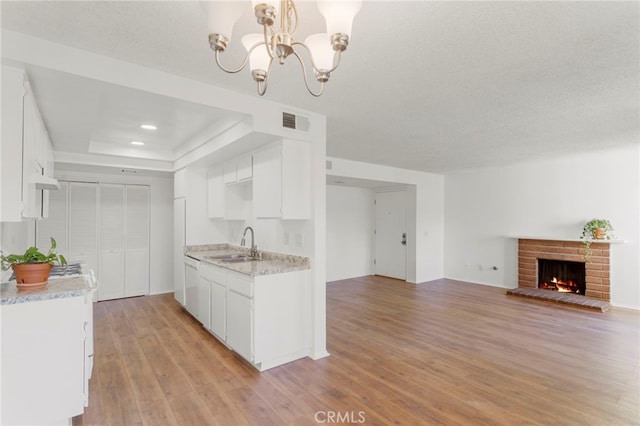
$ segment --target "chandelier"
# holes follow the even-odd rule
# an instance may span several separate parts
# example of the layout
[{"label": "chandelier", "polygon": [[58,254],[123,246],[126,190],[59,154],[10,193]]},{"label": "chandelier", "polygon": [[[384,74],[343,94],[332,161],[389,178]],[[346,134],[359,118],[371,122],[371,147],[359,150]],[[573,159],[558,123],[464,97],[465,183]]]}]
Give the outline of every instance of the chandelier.
[{"label": "chandelier", "polygon": [[[317,5],[326,22],[327,33],[312,34],[303,42],[298,41],[294,38],[298,25],[298,14],[294,0],[252,0],[257,23],[262,27],[262,33],[244,35],[240,40],[247,52],[241,65],[235,69],[228,69],[220,63],[220,54],[224,52],[231,39],[233,26],[242,13],[245,3],[237,1],[205,2],[210,33],[209,38],[210,47],[215,53],[216,64],[226,73],[236,73],[242,70],[249,64],[252,76],[257,84],[257,92],[261,96],[266,93],[272,64],[275,60],[282,65],[289,56],[294,56],[300,63],[306,88],[311,95],[318,97],[323,93],[324,85],[329,79],[330,75],[339,65],[342,52],[346,51],[351,33],[353,19],[361,8],[362,0],[318,0]],[[319,90],[314,92],[310,87],[305,64],[301,55],[301,51],[306,51],[316,79],[320,84]],[[279,27],[273,24],[279,19]]]}]

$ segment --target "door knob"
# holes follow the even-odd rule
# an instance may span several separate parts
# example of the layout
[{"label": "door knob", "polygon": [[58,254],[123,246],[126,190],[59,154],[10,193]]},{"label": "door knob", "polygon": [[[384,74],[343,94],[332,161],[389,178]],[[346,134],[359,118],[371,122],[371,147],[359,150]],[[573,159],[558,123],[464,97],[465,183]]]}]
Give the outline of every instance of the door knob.
[{"label": "door knob", "polygon": [[406,233],[402,233],[402,239],[401,243],[402,245],[406,245],[407,244],[406,237]]}]

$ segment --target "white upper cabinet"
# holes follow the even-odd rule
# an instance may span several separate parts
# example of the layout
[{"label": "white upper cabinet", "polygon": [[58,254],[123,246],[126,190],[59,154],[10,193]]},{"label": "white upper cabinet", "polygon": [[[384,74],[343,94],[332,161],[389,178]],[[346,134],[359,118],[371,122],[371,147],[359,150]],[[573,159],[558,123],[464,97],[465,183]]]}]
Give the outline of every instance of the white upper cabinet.
[{"label": "white upper cabinet", "polygon": [[249,180],[253,177],[252,156],[249,152],[247,153],[232,159],[224,163],[223,168],[223,182],[226,184],[241,182]]},{"label": "white upper cabinet", "polygon": [[1,142],[2,160],[0,175],[2,183],[0,189],[0,221],[20,221],[24,218],[40,219],[48,216],[48,191],[36,186],[36,178],[43,176],[51,178],[53,174],[53,156],[51,142],[37,107],[35,99],[23,70],[6,67],[2,67],[2,138]]},{"label": "white upper cabinet", "polygon": [[253,210],[256,218],[310,219],[310,148],[307,143],[284,140],[255,152],[253,156]]},{"label": "white upper cabinet", "polygon": [[0,182],[0,222],[21,221],[23,208],[22,199],[22,164],[23,155],[22,151],[23,141],[23,105],[25,92],[24,83],[24,73],[13,68],[2,67],[2,80],[1,136],[0,147],[1,153]]}]

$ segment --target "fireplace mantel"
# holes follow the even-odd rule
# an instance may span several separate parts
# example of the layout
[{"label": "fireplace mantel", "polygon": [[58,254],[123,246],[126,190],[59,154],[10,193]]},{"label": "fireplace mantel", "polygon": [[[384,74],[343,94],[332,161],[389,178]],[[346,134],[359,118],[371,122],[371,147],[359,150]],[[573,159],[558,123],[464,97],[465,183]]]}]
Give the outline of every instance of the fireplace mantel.
[{"label": "fireplace mantel", "polygon": [[[583,240],[579,238],[573,238],[551,237],[529,236],[517,236],[508,236],[509,239],[528,240],[556,241],[569,242],[583,242]],[[616,239],[592,239],[592,244],[598,243],[599,244],[621,244],[628,243],[628,240]]]}]

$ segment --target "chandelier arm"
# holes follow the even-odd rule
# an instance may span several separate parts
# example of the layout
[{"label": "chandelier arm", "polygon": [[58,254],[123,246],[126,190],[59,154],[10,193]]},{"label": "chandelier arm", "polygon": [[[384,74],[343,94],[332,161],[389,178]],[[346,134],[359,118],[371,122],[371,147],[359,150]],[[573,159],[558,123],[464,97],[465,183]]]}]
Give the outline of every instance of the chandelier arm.
[{"label": "chandelier arm", "polygon": [[257,47],[265,43],[261,42],[251,47],[251,48],[246,54],[242,63],[237,69],[228,69],[223,66],[220,61],[219,55],[222,50],[215,50],[215,56],[216,62],[220,69],[221,69],[225,72],[230,73],[237,73],[243,70],[246,66],[248,62],[251,52]]},{"label": "chandelier arm", "polygon": [[[307,52],[311,62],[312,67],[316,71],[321,71],[316,65],[314,61],[310,51],[308,47],[302,42],[296,41],[292,43],[292,46],[298,45],[303,47]],[[336,70],[340,64],[341,57],[342,51],[334,51],[334,58],[333,62],[336,64],[329,70],[323,70],[327,73],[330,73]]]},{"label": "chandelier arm", "polygon": [[302,68],[302,70],[305,86],[309,93],[315,97],[318,97],[322,95],[324,88],[324,82],[321,82],[320,91],[316,93],[311,90],[313,89],[310,88],[307,76],[306,68],[301,58],[295,50],[292,53],[298,60]]},{"label": "chandelier arm", "polygon": [[[263,96],[266,92],[267,91],[270,74],[271,68],[273,61],[274,58],[271,58],[269,65],[267,70],[265,79],[262,81],[257,81],[257,93],[258,91],[259,96]],[[265,83],[262,86],[261,83]]]},{"label": "chandelier arm", "polygon": [[[297,9],[294,2],[295,1],[287,0],[287,3],[289,3],[291,8],[291,10],[293,13],[294,23],[293,28],[287,28],[287,30],[291,36],[295,35],[296,32],[298,27],[298,16]],[[289,16],[288,18],[288,23],[289,23],[288,27],[292,26],[291,25],[291,20]]]},{"label": "chandelier arm", "polygon": [[263,25],[264,44],[271,59],[275,58],[275,53],[272,48],[270,41],[271,37],[268,34],[268,27],[267,25]]}]

